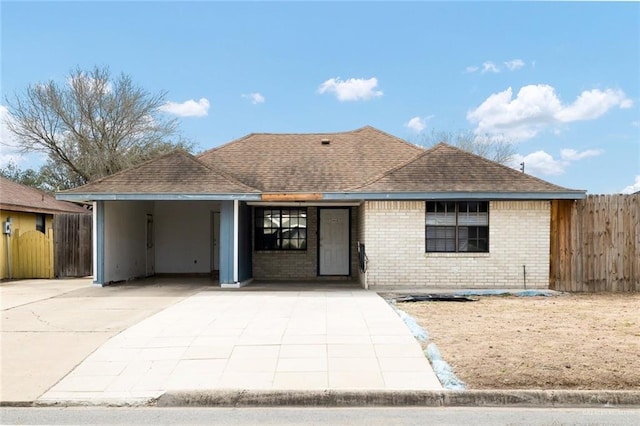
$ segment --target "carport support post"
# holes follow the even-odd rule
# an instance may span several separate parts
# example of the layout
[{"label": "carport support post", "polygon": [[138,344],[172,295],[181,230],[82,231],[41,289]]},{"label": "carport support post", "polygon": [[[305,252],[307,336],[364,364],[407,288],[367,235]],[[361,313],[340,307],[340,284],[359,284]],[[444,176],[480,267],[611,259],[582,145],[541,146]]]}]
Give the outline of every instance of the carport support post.
[{"label": "carport support post", "polygon": [[97,201],[93,203],[93,229],[92,233],[93,241],[93,266],[94,284],[101,286],[104,284],[104,201]]},{"label": "carport support post", "polygon": [[238,220],[239,218],[239,200],[234,200],[230,201],[221,201],[220,224],[220,283],[222,287],[231,287],[236,288],[241,286],[238,278],[239,250],[238,242],[239,226]]}]

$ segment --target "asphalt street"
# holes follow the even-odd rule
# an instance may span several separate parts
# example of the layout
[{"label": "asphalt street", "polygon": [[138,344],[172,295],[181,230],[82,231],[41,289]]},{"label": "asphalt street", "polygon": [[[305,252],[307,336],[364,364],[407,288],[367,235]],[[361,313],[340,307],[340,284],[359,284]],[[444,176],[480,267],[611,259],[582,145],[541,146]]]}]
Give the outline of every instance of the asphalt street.
[{"label": "asphalt street", "polygon": [[273,407],[255,408],[149,408],[62,407],[58,408],[0,408],[0,418],[3,425],[45,425],[95,424],[112,425],[118,424],[139,425],[198,425],[202,424],[229,425],[365,425],[369,426],[384,425],[463,425],[472,424],[476,426],[491,425],[637,425],[640,420],[640,409],[542,408],[385,408],[369,407],[347,408],[277,408]]}]

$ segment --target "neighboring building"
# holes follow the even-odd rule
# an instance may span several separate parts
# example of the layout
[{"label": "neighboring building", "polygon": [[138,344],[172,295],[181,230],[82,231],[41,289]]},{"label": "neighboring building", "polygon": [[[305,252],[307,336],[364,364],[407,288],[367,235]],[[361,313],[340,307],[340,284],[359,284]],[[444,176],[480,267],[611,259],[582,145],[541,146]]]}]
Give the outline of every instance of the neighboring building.
[{"label": "neighboring building", "polygon": [[218,272],[222,286],[240,286],[252,280],[294,280],[302,282],[341,279],[359,280],[364,288],[400,287],[449,287],[504,288],[525,285],[530,288],[549,287],[550,207],[552,200],[585,198],[585,191],[563,188],[442,143],[427,150],[368,126],[350,132],[317,134],[252,134],[196,156],[177,151],[70,191],[57,194],[61,200],[94,202],[95,282],[101,284],[157,274],[206,274]]},{"label": "neighboring building", "polygon": [[17,183],[0,176],[0,221],[2,225],[2,241],[0,245],[0,279],[15,278],[54,278],[54,259],[52,228],[54,214],[71,213],[90,214],[87,209],[72,203],[58,200],[53,196],[34,188]]}]

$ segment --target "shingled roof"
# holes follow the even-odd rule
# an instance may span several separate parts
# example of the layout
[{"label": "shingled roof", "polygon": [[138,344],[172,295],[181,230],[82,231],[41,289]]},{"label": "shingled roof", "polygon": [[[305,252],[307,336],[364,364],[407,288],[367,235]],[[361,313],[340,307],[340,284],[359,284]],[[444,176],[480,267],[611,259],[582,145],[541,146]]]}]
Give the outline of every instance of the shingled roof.
[{"label": "shingled roof", "polygon": [[159,194],[175,195],[234,196],[257,199],[269,193],[324,193],[323,199],[362,199],[364,194],[387,199],[399,193],[418,198],[423,194],[462,193],[491,197],[501,194],[505,197],[564,198],[584,198],[585,191],[566,189],[443,143],[427,150],[371,127],[367,126],[353,131],[334,133],[296,134],[278,134],[258,133],[249,135],[203,153],[195,157],[183,151],[178,150],[135,167],[60,194],[63,199],[98,199],[116,194],[133,194],[127,198],[147,197]]},{"label": "shingled roof", "polygon": [[10,211],[14,211],[34,213],[56,214],[63,213],[81,213],[88,214],[91,212],[78,205],[69,202],[56,200],[54,196],[38,189],[17,183],[0,176],[0,209]]},{"label": "shingled roof", "polygon": [[260,133],[252,134],[201,154],[197,158],[222,170],[248,185],[264,192],[330,192],[339,191],[361,184],[393,167],[404,163],[423,152],[419,147],[369,126],[357,130],[337,133],[293,134],[274,134]]},{"label": "shingled roof", "polygon": [[[440,143],[413,159],[397,167],[391,169],[383,173],[364,184],[350,189],[355,192],[458,192],[523,193],[564,193],[573,191],[553,184],[444,143]],[[574,191],[579,194],[585,191]]]},{"label": "shingled roof", "polygon": [[219,170],[215,170],[183,150],[177,150],[148,161],[137,166],[89,183],[78,188],[63,192],[62,194],[85,193],[173,194],[225,194],[254,193],[259,191],[238,181]]}]

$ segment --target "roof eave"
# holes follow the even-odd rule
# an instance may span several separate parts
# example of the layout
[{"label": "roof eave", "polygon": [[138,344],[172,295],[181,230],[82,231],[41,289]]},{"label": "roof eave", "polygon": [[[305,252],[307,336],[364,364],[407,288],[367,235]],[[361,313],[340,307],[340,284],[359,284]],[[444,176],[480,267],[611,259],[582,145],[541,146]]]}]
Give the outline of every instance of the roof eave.
[{"label": "roof eave", "polygon": [[[325,201],[358,200],[417,200],[468,199],[501,200],[550,200],[557,199],[576,200],[586,198],[586,191],[532,192],[490,192],[445,191],[441,192],[323,192],[320,198]],[[225,200],[262,201],[261,193],[58,193],[55,198],[59,200],[80,202],[103,201],[173,201],[205,201],[216,200],[221,201]]]},{"label": "roof eave", "polygon": [[236,200],[249,201],[260,200],[260,193],[57,193],[55,198],[59,200],[81,202],[104,201],[178,201],[213,201]]},{"label": "roof eave", "polygon": [[586,198],[586,191],[569,191],[549,192],[480,192],[458,191],[426,192],[339,192],[323,193],[323,200],[421,200],[464,199],[505,200],[552,200],[557,199],[576,200]]},{"label": "roof eave", "polygon": [[67,210],[54,208],[42,207],[27,206],[7,204],[5,203],[0,203],[0,210],[17,212],[28,213],[39,213],[55,215],[56,214],[74,213],[81,214],[90,214],[90,211],[88,210],[81,211],[79,206],[79,210],[71,209]]}]

